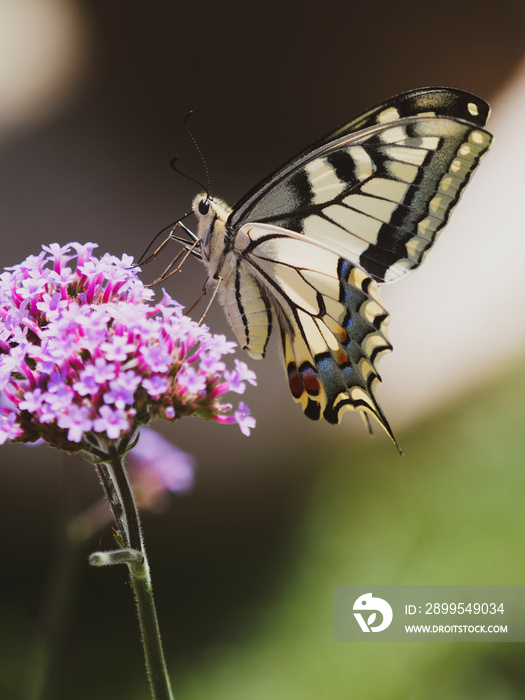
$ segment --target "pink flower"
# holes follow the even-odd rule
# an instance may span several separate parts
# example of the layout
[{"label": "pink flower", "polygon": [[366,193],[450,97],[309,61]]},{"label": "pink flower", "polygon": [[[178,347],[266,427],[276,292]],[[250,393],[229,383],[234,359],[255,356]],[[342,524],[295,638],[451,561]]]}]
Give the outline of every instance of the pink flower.
[{"label": "pink flower", "polygon": [[250,370],[245,362],[235,359],[235,370],[231,372],[229,371],[224,371],[224,378],[228,381],[230,390],[239,393],[244,393],[246,386],[245,382],[248,382],[253,385],[257,385],[256,376],[254,372]]},{"label": "pink flower", "polygon": [[42,438],[50,445],[71,452],[86,449],[93,439],[103,443],[129,436],[156,417],[175,420],[184,416],[194,415],[224,423],[236,422],[245,435],[256,423],[243,403],[236,410],[220,399],[228,391],[244,392],[246,382],[256,385],[255,374],[237,359],[234,370],[228,371],[221,357],[232,352],[235,345],[183,315],[182,307],[165,292],[160,303],[151,302],[153,292],[142,284],[129,256],[119,258],[106,254],[99,260],[92,252],[96,245],[74,243],[64,246],[53,244],[43,247],[43,252],[5,270],[0,276],[0,392],[0,445],[7,440],[30,443]]},{"label": "pink flower", "polygon": [[249,408],[242,402],[240,402],[238,409],[233,415],[223,415],[216,418],[218,422],[226,424],[236,422],[244,435],[249,436],[251,431],[255,426],[256,422],[254,417],[250,415]]},{"label": "pink flower", "polygon": [[254,418],[250,414],[249,408],[242,402],[240,402],[238,409],[234,414],[235,421],[238,423],[242,433],[247,436],[249,436],[251,431],[255,426],[256,422]]}]

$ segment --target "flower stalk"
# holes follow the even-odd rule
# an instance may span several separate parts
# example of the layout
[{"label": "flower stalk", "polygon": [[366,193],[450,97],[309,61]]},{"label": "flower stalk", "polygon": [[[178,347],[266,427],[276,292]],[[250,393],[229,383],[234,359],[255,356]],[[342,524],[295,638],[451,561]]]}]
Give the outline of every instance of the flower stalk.
[{"label": "flower stalk", "polygon": [[[160,632],[153,594],[150,571],[141,531],[140,516],[123,462],[123,441],[118,445],[109,445],[105,461],[97,465],[102,485],[110,504],[115,519],[116,527],[115,537],[121,548],[111,552],[97,552],[91,555],[90,563],[95,566],[115,565],[124,563],[128,566],[130,581],[136,601],[147,672],[153,700],[173,700],[161,639]],[[102,460],[101,450],[96,450],[97,460]]]}]

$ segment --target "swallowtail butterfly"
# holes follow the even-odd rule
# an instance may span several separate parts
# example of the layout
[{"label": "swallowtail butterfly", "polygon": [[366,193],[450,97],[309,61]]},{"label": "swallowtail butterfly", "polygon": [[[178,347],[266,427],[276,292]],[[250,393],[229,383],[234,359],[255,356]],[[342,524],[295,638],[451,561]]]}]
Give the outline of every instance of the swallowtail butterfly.
[{"label": "swallowtail butterfly", "polygon": [[473,95],[453,88],[424,88],[401,94],[371,109],[311,145],[255,187],[233,207],[206,192],[195,197],[192,208],[199,222],[197,240],[210,281],[220,283],[219,298],[239,343],[253,358],[263,358],[273,324],[279,328],[291,395],[310,419],[338,423],[346,410],[359,410],[370,429],[368,415],[373,415],[395,442],[392,430],[373,392],[380,378],[377,368],[379,357],[392,349],[386,333],[389,316],[380,298],[376,284],[395,281],[417,268],[433,245],[489,145],[493,137],[483,129],[491,110],[486,102]]}]

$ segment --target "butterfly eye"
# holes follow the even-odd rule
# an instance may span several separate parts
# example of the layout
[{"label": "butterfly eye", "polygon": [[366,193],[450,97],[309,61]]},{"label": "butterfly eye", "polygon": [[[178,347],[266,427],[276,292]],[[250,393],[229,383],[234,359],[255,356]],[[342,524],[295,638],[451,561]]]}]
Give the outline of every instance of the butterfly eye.
[{"label": "butterfly eye", "polygon": [[208,213],[210,208],[210,204],[209,200],[205,199],[202,199],[199,203],[198,208],[199,212],[202,216],[206,216]]}]

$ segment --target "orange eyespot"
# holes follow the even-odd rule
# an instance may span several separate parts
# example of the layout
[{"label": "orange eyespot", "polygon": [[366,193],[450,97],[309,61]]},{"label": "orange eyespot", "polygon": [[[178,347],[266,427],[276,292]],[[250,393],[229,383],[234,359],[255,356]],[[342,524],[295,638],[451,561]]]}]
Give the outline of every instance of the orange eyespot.
[{"label": "orange eyespot", "polygon": [[311,367],[307,367],[301,371],[301,380],[308,394],[315,396],[319,395],[321,386],[316,371]]},{"label": "orange eyespot", "polygon": [[292,394],[294,398],[298,399],[302,395],[304,391],[304,387],[301,381],[299,373],[294,363],[290,363],[288,366],[288,376],[290,389]]}]

